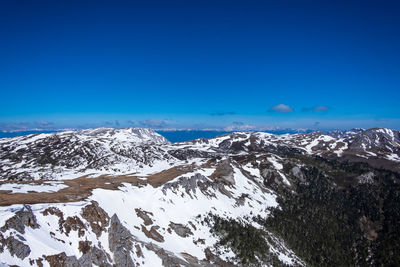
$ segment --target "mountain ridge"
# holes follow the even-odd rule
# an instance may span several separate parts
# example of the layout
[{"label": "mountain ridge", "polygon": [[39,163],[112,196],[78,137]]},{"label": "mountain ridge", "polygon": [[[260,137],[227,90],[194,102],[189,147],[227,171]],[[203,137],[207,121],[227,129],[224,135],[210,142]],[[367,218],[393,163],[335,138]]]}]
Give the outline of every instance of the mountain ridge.
[{"label": "mountain ridge", "polygon": [[[398,260],[396,256],[383,256],[381,250],[394,251],[399,242],[396,228],[389,228],[400,216],[400,212],[395,204],[400,196],[399,152],[399,131],[381,128],[353,131],[334,137],[321,132],[279,135],[261,132],[235,132],[213,138],[171,143],[152,130],[102,128],[79,131],[0,139],[0,262],[25,266],[35,265],[66,266],[256,266],[312,266],[393,264]],[[310,238],[317,240],[316,247],[309,242]],[[355,250],[346,257],[351,247]]]}]

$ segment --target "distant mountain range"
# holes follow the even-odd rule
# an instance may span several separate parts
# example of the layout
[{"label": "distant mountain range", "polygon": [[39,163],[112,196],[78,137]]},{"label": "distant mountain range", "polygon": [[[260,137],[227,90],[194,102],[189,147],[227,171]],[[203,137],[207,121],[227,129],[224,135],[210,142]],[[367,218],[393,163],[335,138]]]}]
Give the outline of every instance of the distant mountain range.
[{"label": "distant mountain range", "polygon": [[[230,131],[207,129],[167,129],[163,130],[154,130],[166,138],[171,142],[181,142],[188,141],[200,138],[213,138],[219,135],[226,134],[234,132],[235,131]],[[0,138],[4,138],[21,136],[33,134],[48,133],[56,133],[58,132],[69,131],[64,129],[56,130],[44,130],[34,129],[36,130],[16,131],[0,131]],[[305,133],[309,133],[315,131],[310,129],[293,129],[289,128],[285,129],[277,128],[271,128],[271,129],[261,131],[274,134],[288,134]],[[348,132],[341,130],[335,130],[334,132]],[[354,130],[359,130],[359,128]],[[329,132],[328,130],[324,132]]]},{"label": "distant mountain range", "polygon": [[152,129],[132,128],[123,129],[99,128],[84,130],[34,134],[0,139],[0,263],[23,266],[39,265],[64,266],[291,266],[395,266],[400,260],[398,253],[400,246],[400,132],[386,128],[358,129],[343,131],[274,134],[263,132],[238,132],[226,133],[210,138],[202,138],[181,142],[172,142]]}]

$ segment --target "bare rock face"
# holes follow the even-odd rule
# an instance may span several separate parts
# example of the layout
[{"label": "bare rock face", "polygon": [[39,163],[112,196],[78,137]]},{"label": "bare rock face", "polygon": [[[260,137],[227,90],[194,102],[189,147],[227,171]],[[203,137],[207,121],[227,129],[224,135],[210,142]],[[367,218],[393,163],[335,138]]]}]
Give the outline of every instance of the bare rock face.
[{"label": "bare rock face", "polygon": [[98,266],[107,267],[111,266],[110,262],[110,258],[108,254],[103,250],[95,246],[92,247],[91,244],[93,242],[87,241],[80,241],[79,244],[79,249],[83,254],[85,261],[87,257],[87,259],[91,260],[92,263]]},{"label": "bare rock face", "polygon": [[282,184],[280,175],[273,169],[264,169],[261,171],[261,175],[264,179],[264,185],[267,186],[276,187],[274,186],[280,185]]},{"label": "bare rock face", "polygon": [[2,236],[0,236],[0,242],[1,246],[0,250],[3,250],[6,246],[9,251],[11,255],[11,256],[15,256],[21,259],[25,258],[30,254],[31,250],[29,246],[25,244],[21,241],[11,236],[4,240]]},{"label": "bare rock face", "polygon": [[234,185],[235,183],[235,179],[234,181],[233,174],[234,172],[229,160],[224,160],[220,162],[217,167],[213,174],[212,173],[211,177],[228,185]]},{"label": "bare rock face", "polygon": [[25,226],[27,226],[35,229],[40,227],[37,222],[36,218],[33,213],[30,206],[28,205],[24,205],[23,209],[17,212],[14,216],[7,220],[4,226],[0,228],[0,229],[3,233],[9,229],[14,229],[20,233],[23,234],[25,233]]},{"label": "bare rock face", "polygon": [[78,260],[75,256],[67,256],[64,251],[61,253],[55,255],[47,256],[46,255],[45,259],[49,264],[52,267],[91,267],[92,263],[88,254],[86,254],[82,255]]},{"label": "bare rock face", "polygon": [[106,267],[110,267],[113,266],[109,263],[110,259],[108,254],[95,246],[91,249],[91,259],[94,264],[98,266]]},{"label": "bare rock face", "polygon": [[85,206],[82,211],[82,217],[89,222],[91,227],[93,231],[96,235],[98,237],[100,236],[102,231],[105,231],[109,224],[109,217],[107,213],[101,208],[99,206],[97,202],[96,201],[92,201],[90,205]]},{"label": "bare rock face", "polygon": [[195,150],[193,149],[175,149],[177,150],[172,150],[168,151],[169,154],[174,157],[180,160],[186,160],[194,158],[208,158],[212,156],[213,154],[213,153]]},{"label": "bare rock face", "polygon": [[124,266],[133,267],[134,264],[130,255],[130,251],[131,251],[133,247],[132,240],[132,235],[126,227],[122,225],[119,219],[115,213],[111,218],[110,222],[110,226],[108,230],[109,234],[109,247],[111,251],[114,255],[114,261],[116,266]]},{"label": "bare rock face", "polygon": [[[35,229],[39,227],[36,218],[31,209],[29,205],[25,205],[22,209],[15,213],[15,215],[6,221],[4,225],[0,229],[1,232],[5,232],[10,229],[13,229],[22,234],[26,233],[25,232],[25,226],[30,227]],[[24,243],[25,239],[21,236],[17,234],[18,235],[14,235],[20,239],[19,240],[13,236],[9,236],[8,238],[4,238],[3,234],[0,232],[0,252],[4,251],[5,248],[7,248],[12,256],[15,256],[21,259],[25,258],[30,254],[31,250],[29,246]]]},{"label": "bare rock face", "polygon": [[81,220],[80,218],[76,216],[64,218],[64,214],[58,208],[54,207],[50,207],[45,210],[42,213],[44,216],[53,215],[57,216],[59,219],[58,224],[59,222],[59,229],[61,233],[65,233],[66,237],[67,235],[68,237],[71,230],[76,231],[78,231],[78,235],[79,237],[83,236],[86,230],[87,230],[85,225]]},{"label": "bare rock face", "polygon": [[145,245],[147,249],[152,251],[156,253],[158,257],[162,260],[162,265],[167,267],[186,266],[200,266],[196,264],[198,263],[196,262],[190,262],[190,264],[182,259],[177,257],[173,254],[161,248],[155,244],[151,243]]},{"label": "bare rock face", "polygon": [[199,188],[203,191],[201,187],[202,184],[208,183],[208,179],[204,176],[198,173],[196,173],[196,174],[188,178],[189,177],[182,177],[177,181],[172,182],[165,184],[164,184],[162,189],[164,194],[169,190],[175,190],[179,188],[179,187],[183,187],[188,195],[194,194],[196,193],[196,189]]},{"label": "bare rock face", "polygon": [[140,217],[144,222],[145,226],[153,224],[153,222],[149,215],[153,216],[153,213],[145,211],[139,208],[136,208],[135,211],[138,217]]},{"label": "bare rock face", "polygon": [[236,266],[231,263],[225,261],[219,258],[217,255],[213,254],[209,248],[208,247],[205,251],[207,261],[213,263],[207,266],[216,266],[231,267]]},{"label": "bare rock face", "polygon": [[159,226],[152,226],[149,231],[144,225],[142,225],[142,230],[143,232],[147,237],[152,239],[158,242],[164,242],[164,237],[157,231],[159,228]]},{"label": "bare rock face", "polygon": [[182,237],[188,237],[193,234],[190,228],[181,224],[170,222],[169,227],[175,231],[175,233]]},{"label": "bare rock face", "polygon": [[301,181],[304,181],[305,179],[304,174],[302,172],[300,167],[296,166],[291,169],[293,176]]}]

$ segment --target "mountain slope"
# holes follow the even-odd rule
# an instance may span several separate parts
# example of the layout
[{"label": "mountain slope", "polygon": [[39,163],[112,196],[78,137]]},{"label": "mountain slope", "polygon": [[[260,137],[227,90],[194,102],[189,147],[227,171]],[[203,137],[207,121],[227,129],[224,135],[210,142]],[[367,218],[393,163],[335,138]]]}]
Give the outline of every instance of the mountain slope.
[{"label": "mountain slope", "polygon": [[0,172],[3,177],[12,180],[64,179],[93,174],[119,174],[133,173],[139,168],[150,168],[162,160],[162,164],[174,159],[163,151],[161,145],[170,143],[164,138],[150,129],[122,129],[100,128],[73,132],[74,131],[51,134],[40,134],[4,139],[0,139],[1,148],[0,153]]},{"label": "mountain slope", "polygon": [[52,266],[216,266],[286,266],[363,266],[396,265],[399,260],[396,252],[400,244],[397,224],[400,220],[399,197],[399,132],[387,129],[373,129],[331,134],[316,132],[307,134],[275,135],[264,133],[234,133],[213,138],[172,144],[151,130],[143,129],[95,129],[81,131],[3,139],[0,143],[0,206],[0,262],[25,266],[37,265]]}]

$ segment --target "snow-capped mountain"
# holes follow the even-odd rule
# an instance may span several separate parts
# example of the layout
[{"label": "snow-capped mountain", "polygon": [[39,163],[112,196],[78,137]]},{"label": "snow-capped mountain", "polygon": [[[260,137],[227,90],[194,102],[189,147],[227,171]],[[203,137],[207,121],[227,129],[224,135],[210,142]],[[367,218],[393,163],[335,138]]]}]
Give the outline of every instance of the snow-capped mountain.
[{"label": "snow-capped mountain", "polygon": [[111,174],[115,173],[122,174],[133,173],[142,168],[149,168],[161,161],[162,165],[174,159],[162,150],[162,145],[169,143],[166,139],[150,129],[143,129],[139,128],[127,129],[100,128],[78,131],[72,131],[50,134],[38,134],[12,138],[6,138],[0,139],[0,156],[1,160],[0,171],[2,178],[15,180],[48,179],[67,179],[95,173]]},{"label": "snow-capped mountain", "polygon": [[171,143],[151,129],[119,129],[102,128],[96,129],[0,139],[0,263],[23,266],[212,266],[278,266],[337,265],[374,265],[381,262],[380,253],[386,243],[396,243],[394,230],[385,226],[400,216],[395,205],[400,178],[400,136],[398,131],[386,129],[352,130],[348,132],[295,134],[276,135],[262,132],[239,132],[208,139],[200,139],[179,143]]}]

